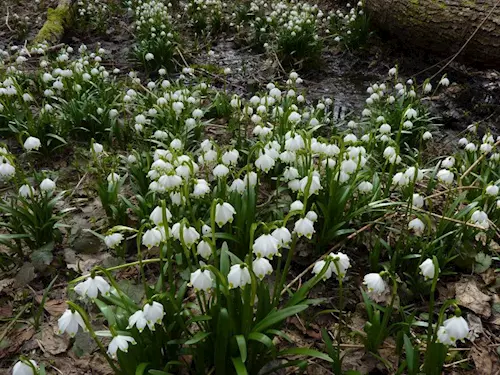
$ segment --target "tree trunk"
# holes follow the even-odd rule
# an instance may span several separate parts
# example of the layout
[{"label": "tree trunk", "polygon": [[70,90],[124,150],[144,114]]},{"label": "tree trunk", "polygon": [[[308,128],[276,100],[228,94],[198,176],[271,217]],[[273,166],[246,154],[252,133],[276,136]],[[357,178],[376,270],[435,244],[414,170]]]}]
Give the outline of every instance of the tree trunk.
[{"label": "tree trunk", "polygon": [[[372,21],[382,29],[398,37],[404,42],[445,56],[449,56],[457,52],[490,12],[499,0],[366,0],[366,6],[371,16]],[[460,55],[460,59],[488,66],[500,67],[500,5],[499,3]]]},{"label": "tree trunk", "polygon": [[73,15],[72,10],[73,0],[59,0],[58,6],[54,9],[49,8],[48,10],[46,22],[35,37],[32,43],[34,46],[38,43],[46,42],[53,45],[59,42],[62,38],[65,32],[65,29],[71,25]]}]

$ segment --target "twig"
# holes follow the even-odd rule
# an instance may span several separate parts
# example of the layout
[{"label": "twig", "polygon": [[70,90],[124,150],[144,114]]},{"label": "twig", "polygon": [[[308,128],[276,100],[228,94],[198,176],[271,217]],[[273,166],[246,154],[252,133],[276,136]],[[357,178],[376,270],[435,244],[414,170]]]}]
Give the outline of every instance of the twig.
[{"label": "twig", "polygon": [[478,229],[484,230],[485,228],[481,226],[464,221],[452,218],[446,216],[433,213],[427,211],[413,206],[413,210],[421,212],[432,216],[436,218],[443,219],[447,221],[453,222],[455,223],[464,225]]},{"label": "twig", "polygon": [[390,214],[392,215],[387,214],[377,219],[372,222],[367,224],[353,233],[352,233],[342,241],[338,243],[331,248],[324,254],[314,262],[312,263],[286,286],[281,293],[282,295],[287,291],[299,280],[313,268],[316,262],[320,261],[333,251],[341,247],[347,241],[352,239],[362,232],[368,229],[373,225],[381,221],[389,216],[394,216],[395,213]]},{"label": "twig", "polygon": [[442,366],[446,368],[454,366],[461,363],[467,362],[471,359],[467,358],[464,358],[466,359],[459,360],[455,362],[448,364],[444,364],[446,365]]},{"label": "twig", "polygon": [[[461,187],[461,181],[486,157],[487,153],[483,153],[467,170],[463,173],[459,181]],[[492,146],[496,147],[500,145],[500,140],[499,140]]]},{"label": "twig", "polygon": [[451,188],[428,196],[423,199],[425,200],[429,200],[448,193],[458,190],[466,190],[481,189],[480,187],[472,186],[459,186],[455,188]]},{"label": "twig", "polygon": [[89,172],[85,172],[84,174],[70,194],[69,197],[72,197],[78,189],[83,181],[86,177],[88,173]]},{"label": "twig", "polygon": [[6,16],[5,23],[7,27],[11,32],[13,31],[8,22],[9,20],[9,8],[7,5],[6,9],[7,7],[7,12]]}]

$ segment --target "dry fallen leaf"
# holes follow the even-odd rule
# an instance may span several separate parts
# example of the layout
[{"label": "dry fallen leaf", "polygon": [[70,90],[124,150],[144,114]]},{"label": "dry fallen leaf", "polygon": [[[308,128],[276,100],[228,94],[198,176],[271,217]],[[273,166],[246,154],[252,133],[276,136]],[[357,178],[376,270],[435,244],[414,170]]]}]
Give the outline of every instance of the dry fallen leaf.
[{"label": "dry fallen leaf", "polygon": [[480,318],[477,315],[470,313],[468,314],[467,315],[467,319],[469,326],[469,332],[468,339],[473,342],[484,332],[482,322]]},{"label": "dry fallen leaf", "polygon": [[[51,316],[54,316],[59,317],[68,308],[67,304],[65,300],[46,300],[43,307]],[[36,296],[35,299],[39,304],[42,302],[42,296]]]},{"label": "dry fallen leaf", "polygon": [[474,346],[471,351],[471,356],[474,362],[476,369],[476,374],[481,375],[493,375],[499,373],[500,369],[498,358],[494,351],[488,350],[487,345],[481,342],[479,344]]},{"label": "dry fallen leaf", "polygon": [[12,331],[6,338],[8,341],[8,346],[0,350],[0,359],[8,357],[12,354],[17,353],[21,347],[24,343],[32,338],[35,332],[32,327],[26,327],[21,329]]},{"label": "dry fallen leaf", "polygon": [[455,288],[456,292],[456,297],[458,305],[465,307],[469,309],[478,314],[487,318],[491,316],[491,308],[490,303],[491,297],[483,293],[477,286],[475,280],[471,279],[471,280],[462,281],[456,284]]},{"label": "dry fallen leaf", "polygon": [[0,280],[0,294],[5,290],[6,292],[11,290],[9,289],[11,288],[7,288],[9,287],[14,283],[15,279],[11,278],[10,279],[6,279]]},{"label": "dry fallen leaf", "polygon": [[66,336],[60,335],[57,334],[54,327],[50,325],[46,325],[42,330],[42,332],[37,335],[38,341],[43,351],[45,351],[53,355],[64,353],[67,349],[69,345],[69,341]]}]

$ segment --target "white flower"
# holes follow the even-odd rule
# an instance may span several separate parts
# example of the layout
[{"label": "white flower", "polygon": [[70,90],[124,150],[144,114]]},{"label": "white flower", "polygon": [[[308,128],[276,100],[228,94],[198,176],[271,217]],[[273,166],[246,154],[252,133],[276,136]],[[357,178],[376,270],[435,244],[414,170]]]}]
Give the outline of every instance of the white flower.
[{"label": "white flower", "polygon": [[444,326],[440,326],[437,333],[437,341],[445,345],[454,345],[455,343],[456,342],[452,341],[446,330]]},{"label": "white flower", "polygon": [[[161,206],[157,206],[151,213],[149,217],[152,222],[157,226],[163,223],[163,209]],[[172,215],[168,208],[165,208],[166,213],[165,211],[166,221],[170,221],[172,217]]]},{"label": "white flower", "polygon": [[414,232],[417,236],[421,236],[423,233],[425,229],[425,226],[423,222],[418,218],[414,218],[416,219],[411,220],[408,225],[408,229]]},{"label": "white flower", "polygon": [[379,129],[379,132],[382,134],[389,134],[391,131],[391,126],[388,124],[382,124]]},{"label": "white flower", "polygon": [[131,328],[135,325],[139,331],[140,332],[142,332],[148,323],[146,319],[142,310],[139,310],[129,317],[127,329]]},{"label": "white flower", "polygon": [[445,184],[450,185],[452,182],[453,184],[454,176],[453,172],[446,169],[441,169],[436,175],[439,181]]},{"label": "white flower", "polygon": [[89,277],[84,281],[77,284],[74,288],[74,290],[79,296],[84,297],[88,296],[89,298],[93,299],[97,298],[99,292],[105,296],[109,295],[110,287],[108,283],[103,277],[99,276]]},{"label": "white flower", "polygon": [[41,144],[40,140],[39,139],[35,137],[30,136],[25,140],[24,144],[24,148],[28,151],[34,150],[38,150],[40,148]]},{"label": "white flower", "polygon": [[306,215],[306,218],[312,221],[312,222],[316,222],[318,218],[318,215],[313,211],[308,211]]},{"label": "white flower", "polygon": [[246,285],[251,283],[251,277],[248,269],[246,264],[242,263],[243,264],[238,264],[231,266],[228,276],[227,276],[230,290],[231,289],[239,287],[241,288]]},{"label": "white flower", "polygon": [[21,361],[18,361],[14,366],[12,371],[12,375],[35,375],[35,373],[33,369],[33,367],[36,369],[38,368],[37,362],[33,360],[28,361],[34,366],[32,367],[29,365]]},{"label": "white flower", "polygon": [[309,239],[311,239],[313,234],[314,232],[315,234],[314,224],[310,219],[306,218],[301,218],[295,222],[294,228],[294,232],[295,234],[296,232],[299,237],[304,236]]},{"label": "white flower", "polygon": [[229,173],[229,169],[224,165],[222,164],[218,164],[213,170],[213,175],[217,178],[223,177],[227,175]]},{"label": "white flower", "polygon": [[408,108],[404,115],[404,117],[408,119],[417,118],[418,114],[418,113],[415,109],[411,108]]},{"label": "white flower", "polygon": [[255,166],[261,170],[267,173],[270,169],[274,167],[275,163],[275,160],[270,156],[266,153],[263,153],[255,162]]},{"label": "white flower", "polygon": [[[321,260],[317,262],[316,262],[313,268],[312,273],[314,273],[316,275],[320,273],[322,271],[326,264],[326,261],[322,260]],[[322,278],[324,280],[331,278],[332,274],[332,270],[331,266],[327,266],[329,267],[326,269],[324,274]]]},{"label": "white flower", "polygon": [[148,61],[150,61],[154,59],[154,55],[151,53],[147,53],[145,56],[145,60]]},{"label": "white flower", "polygon": [[444,77],[440,80],[439,84],[446,87],[447,86],[449,86],[450,82],[448,78]]},{"label": "white flower", "polygon": [[150,329],[154,331],[154,325],[156,324],[160,324],[163,318],[164,314],[164,310],[163,305],[155,301],[154,301],[150,304],[146,304],[143,308],[144,313],[144,317],[146,320]]},{"label": "white flower", "polygon": [[464,339],[468,336],[469,332],[469,327],[465,319],[462,317],[455,316],[449,319],[448,319],[443,322],[443,326],[445,329],[447,334],[452,341],[453,342]]},{"label": "white flower", "polygon": [[477,146],[472,142],[468,143],[465,147],[465,150],[468,152],[473,152],[477,151]]},{"label": "white flower", "polygon": [[227,165],[234,165],[236,164],[239,157],[239,153],[238,150],[234,149],[224,153],[221,158],[223,163]]},{"label": "white flower", "polygon": [[362,193],[367,193],[372,192],[373,188],[373,184],[367,181],[362,181],[358,186],[358,190]]},{"label": "white flower", "polygon": [[207,181],[203,179],[197,179],[193,189],[193,191],[192,195],[196,197],[202,197],[206,195],[206,194],[210,192],[210,187]]},{"label": "white flower", "polygon": [[40,189],[45,192],[49,192],[54,190],[56,186],[55,182],[48,178],[45,178],[40,184]]},{"label": "white flower", "polygon": [[4,178],[8,179],[12,177],[15,173],[15,166],[14,168],[11,164],[2,162],[1,157],[0,160],[0,178]]},{"label": "white flower", "polygon": [[212,250],[210,245],[207,241],[203,240],[197,244],[197,254],[201,256],[202,258],[207,259],[209,258],[212,253]]},{"label": "white flower", "polygon": [[389,76],[393,76],[396,75],[397,71],[396,67],[394,67],[388,70],[390,71],[388,72]]},{"label": "white flower", "polygon": [[482,145],[481,143],[480,150],[481,152],[486,154],[491,152],[493,148],[493,146],[491,144],[487,143],[483,143]]},{"label": "white flower", "polygon": [[120,244],[124,238],[124,236],[120,233],[112,233],[112,234],[105,236],[104,241],[107,247],[109,248],[113,248]]},{"label": "white flower", "polygon": [[256,259],[255,259],[252,264],[253,271],[257,277],[261,280],[267,275],[271,274],[273,270],[271,263],[265,258],[260,257]]},{"label": "white flower", "polygon": [[424,140],[427,140],[432,139],[432,133],[428,131],[426,131],[422,136],[423,141]]},{"label": "white flower", "polygon": [[108,349],[107,354],[111,356],[112,358],[116,358],[116,353],[119,348],[121,351],[126,353],[128,350],[129,343],[133,345],[137,344],[136,343],[135,339],[133,337],[129,336],[122,335],[118,335],[114,337],[113,338],[108,347]]},{"label": "white flower", "polygon": [[379,273],[371,273],[364,276],[364,280],[363,282],[367,287],[369,292],[372,292],[378,294],[382,294],[386,289],[386,284],[382,277],[381,277]]},{"label": "white flower", "polygon": [[92,145],[92,149],[95,154],[99,154],[103,152],[103,145],[99,143],[95,142]]},{"label": "white flower", "polygon": [[199,269],[190,274],[190,285],[193,286],[196,291],[208,291],[212,288],[213,284],[213,278],[211,272],[208,270],[203,270]]},{"label": "white flower", "polygon": [[236,192],[242,194],[245,190],[246,187],[244,181],[238,178],[239,179],[235,179],[229,187],[229,191],[234,192]]},{"label": "white flower", "polygon": [[431,83],[427,83],[425,84],[423,89],[424,93],[429,93],[432,89],[432,85]]},{"label": "white flower", "polygon": [[419,269],[420,267],[420,272],[424,277],[426,280],[430,279],[434,279],[435,273],[435,268],[434,263],[432,259],[429,258],[420,264]]},{"label": "white flower", "polygon": [[173,139],[170,144],[170,147],[177,150],[181,150],[182,148],[182,143],[180,139]]},{"label": "white flower", "polygon": [[472,214],[471,219],[471,221],[476,225],[482,227],[486,230],[489,228],[489,223],[488,216],[485,211],[477,210]]},{"label": "white flower", "polygon": [[496,185],[490,185],[486,187],[485,193],[490,196],[494,197],[498,195],[499,193],[499,187]]},{"label": "white flower", "polygon": [[184,226],[182,231],[183,239],[184,244],[189,248],[193,245],[199,240],[200,236],[199,234],[194,227],[188,227]]},{"label": "white flower", "polygon": [[455,163],[455,158],[451,156],[446,158],[441,162],[441,167],[448,169],[449,169],[453,167]]},{"label": "white flower", "polygon": [[278,250],[280,245],[279,240],[273,236],[269,234],[263,234],[257,238],[254,242],[252,246],[252,250],[254,254],[258,257],[265,257],[270,259],[274,256],[278,254]]},{"label": "white flower", "polygon": [[288,118],[289,121],[293,123],[298,123],[301,119],[301,115],[298,113],[294,111],[292,112],[291,112]]},{"label": "white flower", "polygon": [[158,246],[162,240],[162,235],[161,233],[158,229],[154,228],[152,229],[148,229],[143,235],[142,240],[142,244],[148,248],[149,249],[150,249],[155,246]]},{"label": "white flower", "polygon": [[401,172],[399,172],[394,175],[392,180],[392,184],[398,186],[404,186],[408,185],[410,181],[409,181],[408,177]]},{"label": "white flower", "polygon": [[424,204],[424,198],[422,195],[414,193],[412,199],[412,205],[418,208],[422,208]]},{"label": "white flower", "polygon": [[304,208],[304,206],[302,202],[298,200],[296,201],[294,201],[290,206],[290,212],[295,212],[302,211]]},{"label": "white flower", "polygon": [[289,230],[285,227],[281,227],[276,229],[270,234],[278,241],[278,246],[281,247],[288,247],[292,240],[292,236]]},{"label": "white flower", "polygon": [[345,277],[347,270],[351,266],[349,257],[345,254],[341,252],[337,252],[339,253],[332,253],[329,255],[330,261],[331,259],[330,267],[332,270],[337,276],[342,278]]},{"label": "white flower", "polygon": [[66,332],[72,337],[74,337],[80,326],[86,332],[86,327],[84,322],[80,314],[76,311],[73,312],[68,308],[58,320],[58,324],[59,334]]},{"label": "white flower", "polygon": [[236,213],[234,207],[230,204],[226,202],[221,203],[223,204],[218,203],[216,206],[215,211],[215,221],[219,227],[220,227],[224,226],[227,222],[231,223],[233,221],[233,217]]},{"label": "white flower", "polygon": [[18,193],[20,196],[25,198],[30,196],[34,194],[34,190],[30,185],[26,184],[23,184],[19,189]]}]

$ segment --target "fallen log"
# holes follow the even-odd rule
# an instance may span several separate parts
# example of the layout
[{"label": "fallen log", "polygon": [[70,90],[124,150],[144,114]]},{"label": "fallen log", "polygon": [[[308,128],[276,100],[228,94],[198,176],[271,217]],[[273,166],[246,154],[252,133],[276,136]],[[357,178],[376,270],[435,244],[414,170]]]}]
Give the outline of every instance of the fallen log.
[{"label": "fallen log", "polygon": [[366,8],[371,16],[371,20],[380,28],[402,40],[405,44],[421,48],[446,57],[457,53],[472,34],[478,29],[477,32],[460,54],[459,59],[465,61],[487,66],[500,67],[500,0],[366,0]]},{"label": "fallen log", "polygon": [[52,45],[60,42],[65,33],[65,29],[71,25],[73,14],[72,6],[74,2],[71,0],[59,0],[58,6],[55,9],[49,8],[47,12],[47,19],[43,26],[33,40],[31,45],[35,45],[39,43],[46,42]]}]

